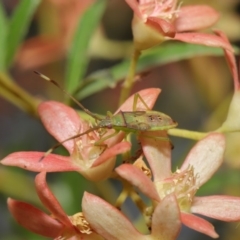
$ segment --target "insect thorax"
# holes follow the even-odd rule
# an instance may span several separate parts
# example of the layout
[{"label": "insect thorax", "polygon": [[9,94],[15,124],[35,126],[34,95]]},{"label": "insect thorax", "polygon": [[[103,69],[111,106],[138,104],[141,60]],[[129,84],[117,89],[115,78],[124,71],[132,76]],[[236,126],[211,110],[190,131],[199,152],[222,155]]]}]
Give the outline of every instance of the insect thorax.
[{"label": "insect thorax", "polygon": [[105,119],[101,120],[98,124],[99,127],[106,128],[112,128],[112,121],[111,117],[107,116]]}]

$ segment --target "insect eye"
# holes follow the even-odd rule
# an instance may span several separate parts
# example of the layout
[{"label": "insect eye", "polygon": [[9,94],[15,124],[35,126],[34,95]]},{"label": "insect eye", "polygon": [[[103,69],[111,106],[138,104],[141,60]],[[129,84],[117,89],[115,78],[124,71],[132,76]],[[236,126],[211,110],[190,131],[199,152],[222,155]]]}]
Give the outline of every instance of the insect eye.
[{"label": "insect eye", "polygon": [[155,118],[151,115],[148,116],[150,117],[148,117],[150,121],[153,121],[154,119]]},{"label": "insect eye", "polygon": [[148,117],[150,121],[162,120],[162,117],[157,115],[149,115]]}]

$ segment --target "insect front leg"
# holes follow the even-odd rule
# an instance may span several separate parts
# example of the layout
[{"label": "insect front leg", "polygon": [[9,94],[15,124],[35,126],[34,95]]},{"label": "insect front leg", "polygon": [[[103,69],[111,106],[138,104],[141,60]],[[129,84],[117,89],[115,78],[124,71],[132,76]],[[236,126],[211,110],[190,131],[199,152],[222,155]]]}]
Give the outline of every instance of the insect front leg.
[{"label": "insect front leg", "polygon": [[138,99],[141,101],[146,108],[146,110],[151,110],[147,105],[145,101],[143,99],[139,93],[136,93],[134,96],[133,107],[133,111],[137,111],[137,105]]},{"label": "insect front leg", "polygon": [[112,137],[113,137],[118,134],[118,131],[115,130],[113,133],[106,136],[100,139],[93,144],[96,146],[101,146],[99,147],[103,146],[104,148],[102,152],[103,153],[106,149],[108,146],[108,145],[103,142],[106,141],[106,140],[111,138]]},{"label": "insect front leg", "polygon": [[97,130],[100,128],[97,126],[92,128],[91,128],[82,133],[79,133],[64,140],[56,144],[51,148],[43,154],[43,156],[39,159],[39,163],[40,162],[47,156],[53,152],[53,150],[54,150],[62,145],[66,142],[77,138],[89,133],[95,130]]}]

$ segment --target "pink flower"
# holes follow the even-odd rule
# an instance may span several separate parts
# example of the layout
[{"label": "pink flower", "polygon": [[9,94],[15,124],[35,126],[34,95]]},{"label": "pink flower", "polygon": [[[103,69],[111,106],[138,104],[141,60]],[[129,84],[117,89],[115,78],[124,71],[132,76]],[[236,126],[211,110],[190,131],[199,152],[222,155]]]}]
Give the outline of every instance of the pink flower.
[{"label": "pink flower", "polygon": [[232,50],[221,37],[204,33],[197,33],[196,31],[212,26],[218,19],[219,15],[215,10],[208,6],[204,5],[196,5],[180,7],[177,0],[125,0],[134,11],[134,17],[132,23],[133,36],[136,50],[140,51],[156,45],[166,40],[178,40],[190,43],[217,47],[221,47]]},{"label": "pink flower", "polygon": [[[116,155],[123,153],[129,150],[131,146],[130,143],[122,140],[125,136],[125,134],[121,132],[116,136],[109,139],[105,142],[109,147],[103,152],[103,146],[95,146],[94,143],[99,140],[99,136],[97,132],[93,131],[78,138],[67,141],[63,144],[71,156],[64,156],[53,154],[49,154],[41,161],[39,161],[44,153],[42,152],[19,152],[13,153],[4,158],[1,162],[3,165],[16,166],[32,171],[41,172],[41,171],[52,172],[73,171],[77,171],[79,172],[88,179],[95,181],[106,179],[111,175],[115,163]],[[50,101],[41,103],[38,109],[41,119],[48,132],[56,138],[60,142],[79,133],[84,132],[89,129],[89,125],[85,123],[73,109],[61,103]],[[148,106],[152,108],[161,90],[158,89],[151,88],[140,91],[139,93],[145,101]],[[132,111],[133,105],[133,95],[119,108],[117,112],[121,110],[124,111]],[[139,108],[143,108],[144,106],[140,101],[137,106]],[[113,132],[113,130],[108,130],[109,134]]]},{"label": "pink flower", "polygon": [[137,186],[141,191],[152,199],[158,202],[163,200],[167,196],[173,192],[176,196],[181,213],[181,220],[183,224],[193,229],[208,235],[214,238],[219,237],[211,224],[205,220],[192,214],[195,213],[225,221],[240,221],[240,198],[228,196],[217,196],[195,197],[197,189],[207,182],[222,163],[225,146],[225,140],[223,135],[216,133],[212,133],[197,143],[191,150],[180,169],[173,173],[171,171],[171,151],[169,147],[162,147],[160,142],[155,139],[147,138],[141,138],[144,154],[149,164],[153,174],[153,182],[138,168],[132,165],[128,164],[121,165],[120,167],[116,168],[116,172],[122,177],[126,179],[133,185]]},{"label": "pink flower", "polygon": [[35,181],[36,188],[38,195],[42,202],[44,206],[48,209],[51,214],[49,215],[40,210],[33,206],[27,203],[11,199],[8,199],[8,206],[11,213],[18,223],[27,229],[35,233],[43,236],[52,238],[57,239],[70,239],[75,240],[79,239],[86,240],[103,240],[103,238],[94,232],[85,218],[83,213],[78,213],[72,216],[67,216],[57,200],[47,185],[46,180],[46,173],[42,172],[37,175]]},{"label": "pink flower", "polygon": [[89,193],[85,192],[82,202],[83,212],[68,217],[47,185],[46,180],[46,173],[42,172],[37,175],[35,181],[37,192],[44,206],[49,210],[50,214],[49,215],[29,204],[11,199],[8,199],[8,206],[11,213],[18,223],[27,229],[39,235],[56,239],[70,239],[75,240],[79,239],[84,240],[100,240],[104,239],[109,240],[136,239],[141,240],[162,239],[175,240],[180,230],[181,224],[179,210],[175,196],[171,194],[165,198],[162,202],[157,205],[152,215],[151,234],[147,235],[141,234],[123,214],[117,209],[100,198]]},{"label": "pink flower", "polygon": [[83,210],[85,218],[90,224],[94,231],[102,236],[107,240],[121,240],[126,239],[149,240],[159,239],[170,240],[175,240],[179,233],[181,225],[179,209],[177,203],[176,199],[173,194],[168,195],[164,200],[157,204],[152,216],[151,233],[147,235],[140,233],[124,215],[117,209],[111,205],[100,198],[89,193],[85,193],[83,198],[82,205]]}]

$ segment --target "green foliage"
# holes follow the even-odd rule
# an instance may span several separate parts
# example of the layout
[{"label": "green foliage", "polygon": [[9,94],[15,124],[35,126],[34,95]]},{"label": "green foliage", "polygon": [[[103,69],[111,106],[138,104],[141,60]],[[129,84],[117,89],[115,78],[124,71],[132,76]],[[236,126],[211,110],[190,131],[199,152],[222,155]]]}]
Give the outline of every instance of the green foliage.
[{"label": "green foliage", "polygon": [[6,47],[6,41],[8,24],[4,9],[3,8],[2,4],[0,2],[0,30],[1,28],[0,41],[0,71],[3,70],[4,70],[5,66]]},{"label": "green foliage", "polygon": [[17,6],[10,19],[7,19],[5,13],[3,9],[3,6],[0,2],[0,27],[1,31],[0,38],[0,48],[1,52],[0,57],[0,70],[5,70],[10,67],[13,61],[16,52],[19,46],[26,34],[29,28],[30,22],[31,24],[32,17],[38,6],[41,0],[31,0],[33,1],[25,0],[21,0]]},{"label": "green foliage", "polygon": [[79,84],[82,80],[82,79],[86,72],[87,67],[89,60],[87,55],[88,47],[90,43],[92,36],[99,24],[99,20],[100,20],[105,9],[106,4],[107,0],[103,0],[95,2],[85,13],[81,18],[78,24],[72,44],[71,48],[68,55],[66,75],[66,82],[65,84],[68,91],[72,93],[78,88]]},{"label": "green foliage", "polygon": [[28,175],[26,175],[26,172],[22,170],[16,169],[18,170],[13,171],[9,168],[1,168],[0,171],[0,192],[9,197],[15,198],[21,200],[28,201],[26,202],[31,202],[34,204],[39,204],[40,202],[35,191],[35,187],[34,183],[33,178]]},{"label": "green foliage", "polygon": [[42,0],[21,0],[17,6],[9,21],[8,32],[6,44],[7,48],[5,63],[8,67],[10,66],[13,60],[15,54],[19,45],[22,41],[29,28],[30,22],[31,24],[32,17],[38,6],[41,1]]},{"label": "green foliage", "polygon": [[[144,52],[141,58],[139,59],[137,67],[137,73],[143,72],[149,69],[166,64],[177,61],[188,59],[195,57],[202,56],[222,56],[223,54],[222,49],[197,45],[182,43],[170,43],[156,47]],[[81,91],[77,92],[76,95],[78,99],[82,99],[90,96],[96,93],[109,87],[113,87],[126,76],[129,66],[130,60],[125,60],[118,64],[113,66],[113,67],[95,72],[91,74],[85,79],[84,84],[84,92],[81,87]]]}]

